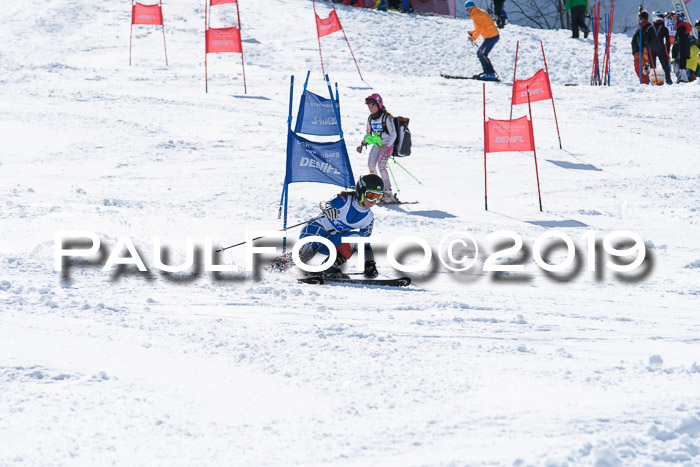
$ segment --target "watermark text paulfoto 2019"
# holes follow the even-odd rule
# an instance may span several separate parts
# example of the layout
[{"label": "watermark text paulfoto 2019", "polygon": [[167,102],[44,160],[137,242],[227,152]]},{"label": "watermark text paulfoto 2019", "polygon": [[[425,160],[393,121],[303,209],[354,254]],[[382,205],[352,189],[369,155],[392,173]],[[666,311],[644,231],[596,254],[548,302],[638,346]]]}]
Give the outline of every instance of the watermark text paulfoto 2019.
[{"label": "watermark text paulfoto 2019", "polygon": [[[616,279],[629,282],[637,282],[648,277],[654,267],[652,252],[638,234],[625,230],[613,231],[601,237],[594,231],[586,231],[577,238],[579,245],[566,233],[556,230],[546,231],[537,237],[531,247],[515,231],[501,230],[485,236],[486,248],[469,232],[453,232],[443,236],[437,248],[419,236],[402,236],[384,245],[379,237],[346,236],[342,241],[357,246],[355,257],[347,262],[362,271],[365,261],[365,245],[370,244],[375,251],[384,252],[389,266],[401,273],[409,273],[428,278],[443,268],[457,276],[461,273],[474,274],[490,273],[495,276],[509,276],[522,277],[538,270],[553,280],[568,281],[585,271],[593,274],[595,279],[602,280],[606,270],[614,274]],[[185,238],[184,262],[177,265],[167,264],[170,250],[158,237],[152,240],[152,264],[149,268],[130,237],[118,237],[110,252],[95,231],[55,231],[54,270],[69,279],[71,269],[101,266],[102,271],[108,273],[116,268],[131,268],[147,274],[155,269],[166,275],[189,272],[242,273],[257,271],[261,261],[267,261],[283,252],[279,246],[261,246],[254,241],[260,238],[282,241],[287,233],[280,231],[248,231],[243,245],[245,250],[245,267],[235,264],[217,264],[217,249],[209,237],[195,247],[194,237]],[[322,272],[335,262],[337,255],[336,246],[328,239],[316,235],[296,240],[290,250],[295,265],[306,273]],[[327,246],[330,256],[321,264],[305,264],[299,257],[299,249],[308,242],[318,242]]]}]

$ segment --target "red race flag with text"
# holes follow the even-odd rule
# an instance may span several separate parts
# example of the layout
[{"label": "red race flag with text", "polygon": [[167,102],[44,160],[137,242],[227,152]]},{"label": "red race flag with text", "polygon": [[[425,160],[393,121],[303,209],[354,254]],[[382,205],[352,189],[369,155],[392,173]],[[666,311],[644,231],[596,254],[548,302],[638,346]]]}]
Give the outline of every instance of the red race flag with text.
[{"label": "red race flag with text", "polygon": [[229,52],[236,53],[242,53],[240,29],[233,27],[214,29],[212,28],[206,30],[206,53],[225,53]]},{"label": "red race flag with text", "polygon": [[210,6],[220,5],[224,4],[237,3],[239,2],[236,0],[211,0],[210,2]]},{"label": "red race flag with text", "polygon": [[515,80],[513,86],[512,105],[526,104],[529,101],[527,95],[529,86],[530,102],[535,102],[550,99],[552,99],[552,94],[548,77],[546,72],[542,68],[530,78],[523,80]]},{"label": "red race flag with text", "polygon": [[499,120],[489,119],[485,124],[484,132],[485,134],[485,152],[489,153],[511,151],[534,151],[535,149],[531,122],[525,115],[523,117],[511,120]]},{"label": "red race flag with text", "polygon": [[[484,201],[485,209],[488,210],[487,171],[487,153],[506,152],[532,151],[534,161],[537,184],[539,204],[540,211],[542,211],[542,204],[536,152],[533,129],[531,107],[528,101],[529,120],[527,115],[516,119],[503,120],[487,119],[486,112],[486,83],[483,84],[484,106]],[[526,100],[528,95],[526,91]]]},{"label": "red race flag with text", "polygon": [[342,27],[338,18],[335,10],[332,10],[327,19],[321,19],[317,14],[316,17],[319,38],[333,33],[342,29]]},{"label": "red race flag with text", "polygon": [[132,24],[153,25],[163,25],[163,19],[161,7],[160,5],[144,5],[140,3],[135,3],[132,8]]}]

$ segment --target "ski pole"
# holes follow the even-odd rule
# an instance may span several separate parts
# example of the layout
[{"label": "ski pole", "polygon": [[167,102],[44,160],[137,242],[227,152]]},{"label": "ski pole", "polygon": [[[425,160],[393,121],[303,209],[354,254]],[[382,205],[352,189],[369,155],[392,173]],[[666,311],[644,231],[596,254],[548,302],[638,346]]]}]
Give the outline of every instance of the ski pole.
[{"label": "ski pole", "polygon": [[473,40],[472,39],[472,35],[469,33],[468,32],[469,36],[469,42],[470,42],[472,46],[477,47]]},{"label": "ski pole", "polygon": [[[306,224],[325,217],[325,213],[324,215],[319,216],[303,222],[284,228],[278,231],[285,231],[290,229],[296,227]],[[244,241],[215,251],[216,253],[221,252],[231,248],[239,246],[248,242]],[[252,239],[250,240],[252,241],[258,240],[264,238],[264,236],[260,236]]]},{"label": "ski pole", "polygon": [[396,161],[394,157],[392,157],[393,162],[396,164],[412,177],[415,180],[421,185],[423,185],[421,181],[419,180],[404,167],[399,163]]},{"label": "ski pole", "polygon": [[390,174],[396,188],[397,193],[400,194],[400,188],[399,188],[395,178],[393,172],[388,164],[386,166],[389,171]]},{"label": "ski pole", "polygon": [[637,22],[639,30],[639,72],[640,84],[643,84],[643,72],[642,68],[643,62],[643,51],[642,44],[643,46],[642,33],[642,27],[639,15],[643,10],[643,6],[644,5],[640,4],[638,12]]}]

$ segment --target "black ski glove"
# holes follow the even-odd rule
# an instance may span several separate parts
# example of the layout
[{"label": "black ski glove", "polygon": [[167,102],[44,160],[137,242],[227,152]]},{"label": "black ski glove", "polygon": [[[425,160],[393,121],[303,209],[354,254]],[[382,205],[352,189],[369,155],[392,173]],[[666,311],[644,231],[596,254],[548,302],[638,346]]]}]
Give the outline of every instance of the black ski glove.
[{"label": "black ski glove", "polygon": [[324,201],[319,204],[320,209],[324,214],[327,219],[331,221],[335,220],[340,214],[340,210],[334,207],[329,203]]},{"label": "black ski glove", "polygon": [[378,272],[375,261],[366,261],[365,264],[364,272],[364,276],[368,278],[375,278],[378,276]]}]

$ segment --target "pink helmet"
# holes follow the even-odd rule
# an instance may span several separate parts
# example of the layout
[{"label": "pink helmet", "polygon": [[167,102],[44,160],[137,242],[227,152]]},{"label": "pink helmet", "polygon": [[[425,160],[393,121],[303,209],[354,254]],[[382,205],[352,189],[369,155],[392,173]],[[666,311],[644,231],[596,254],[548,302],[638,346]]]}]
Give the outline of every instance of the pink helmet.
[{"label": "pink helmet", "polygon": [[375,103],[381,111],[383,107],[383,103],[382,98],[379,94],[375,93],[366,98],[365,100],[365,104]]}]

